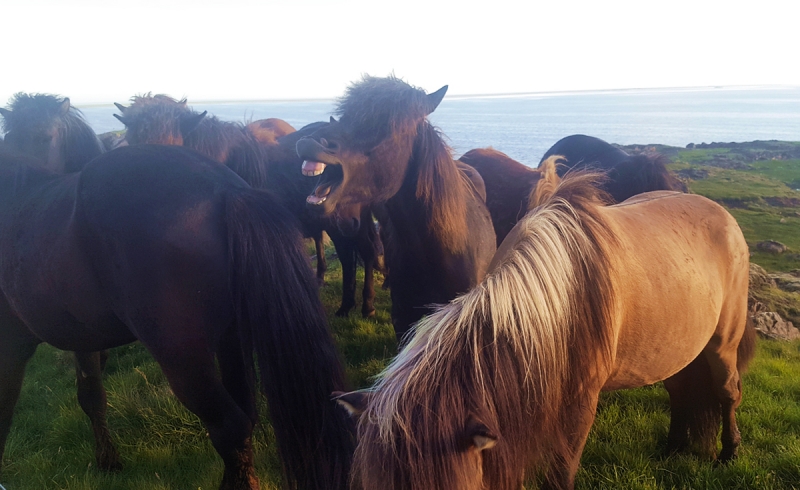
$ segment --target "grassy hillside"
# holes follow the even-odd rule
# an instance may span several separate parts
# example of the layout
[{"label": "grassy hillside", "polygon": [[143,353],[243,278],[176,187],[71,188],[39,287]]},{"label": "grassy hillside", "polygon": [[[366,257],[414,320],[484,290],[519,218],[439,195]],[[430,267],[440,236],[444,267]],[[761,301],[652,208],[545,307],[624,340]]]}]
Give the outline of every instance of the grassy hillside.
[{"label": "grassy hillside", "polygon": [[[109,425],[123,457],[125,469],[116,475],[96,471],[91,429],[76,400],[72,356],[43,345],[30,364],[6,451],[0,482],[9,490],[68,489],[72,490],[217,489],[223,466],[210,444],[199,421],[174,398],[158,366],[139,344],[113,349],[108,365],[106,383],[109,394]],[[577,489],[800,489],[800,342],[786,343],[760,340],[757,355],[744,379],[744,401],[738,412],[743,441],[739,460],[727,466],[716,466],[691,455],[663,456],[669,418],[667,394],[661,385],[603,395],[578,476]],[[691,190],[722,201],[738,219],[749,242],[773,238],[787,245],[790,251],[777,257],[755,251],[752,260],[775,272],[800,268],[800,261],[792,255],[800,252],[800,194],[793,185],[800,180],[800,155],[794,156],[800,145],[777,146],[767,142],[766,148],[659,148],[674,157],[673,169],[685,178]],[[396,346],[389,316],[388,292],[378,290],[376,319],[362,319],[355,313],[347,319],[332,316],[338,306],[341,276],[337,260],[331,260],[332,269],[322,295],[336,340],[346,361],[353,387],[365,387],[395,353]],[[255,435],[256,464],[264,489],[278,488],[280,472],[267,419]],[[784,301],[793,305],[797,300],[789,296]]]}]

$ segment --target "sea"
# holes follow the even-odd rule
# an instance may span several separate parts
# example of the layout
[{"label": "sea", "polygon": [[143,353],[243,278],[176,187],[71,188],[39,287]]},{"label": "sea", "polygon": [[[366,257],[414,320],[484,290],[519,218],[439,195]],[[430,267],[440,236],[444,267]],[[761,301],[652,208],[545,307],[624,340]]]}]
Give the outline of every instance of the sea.
[{"label": "sea", "polygon": [[[536,166],[546,150],[561,138],[573,134],[586,134],[620,145],[640,145],[661,144],[684,147],[691,143],[744,142],[759,140],[777,140],[800,141],[800,87],[710,87],[706,88],[654,89],[446,97],[429,119],[440,129],[457,156],[471,149],[490,146],[530,166]],[[220,102],[190,102],[190,106],[197,111],[205,110],[223,120],[246,122],[271,117],[283,119],[297,128],[316,121],[327,121],[335,108],[335,100]],[[123,129],[122,124],[112,115],[117,111],[113,105],[80,108],[97,133]]]}]

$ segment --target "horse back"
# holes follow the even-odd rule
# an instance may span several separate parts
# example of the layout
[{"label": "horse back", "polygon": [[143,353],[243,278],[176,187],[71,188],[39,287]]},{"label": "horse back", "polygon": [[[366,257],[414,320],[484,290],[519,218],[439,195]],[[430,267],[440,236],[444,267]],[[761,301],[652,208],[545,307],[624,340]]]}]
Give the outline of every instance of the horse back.
[{"label": "horse back", "polygon": [[[749,274],[749,255],[747,245],[735,219],[721,206],[701,196],[666,192],[644,193],[619,205],[598,209],[604,221],[616,237],[616,243],[607,248],[612,259],[611,276],[616,298],[615,330],[616,338],[616,351],[613,371],[604,389],[616,389],[650,384],[669,377],[690,363],[708,344],[712,337],[721,336],[737,343],[744,330]],[[742,317],[735,325],[722,325],[721,317]],[[720,332],[720,328],[732,328],[734,331]]]}]

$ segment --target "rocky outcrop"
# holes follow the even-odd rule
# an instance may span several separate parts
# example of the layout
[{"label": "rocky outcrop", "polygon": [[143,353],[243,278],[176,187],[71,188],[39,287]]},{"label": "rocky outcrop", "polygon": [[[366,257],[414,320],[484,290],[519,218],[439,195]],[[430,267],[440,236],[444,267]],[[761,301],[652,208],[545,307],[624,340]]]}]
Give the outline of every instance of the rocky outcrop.
[{"label": "rocky outcrop", "polygon": [[773,339],[790,341],[800,338],[800,330],[793,326],[792,322],[783,320],[777,312],[762,312],[756,313],[753,317],[756,331],[763,337]]}]

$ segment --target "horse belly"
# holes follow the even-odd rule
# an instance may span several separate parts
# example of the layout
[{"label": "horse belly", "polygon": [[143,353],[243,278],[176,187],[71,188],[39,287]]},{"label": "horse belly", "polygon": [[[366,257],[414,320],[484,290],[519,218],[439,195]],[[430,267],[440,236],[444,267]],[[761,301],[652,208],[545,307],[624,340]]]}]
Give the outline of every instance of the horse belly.
[{"label": "horse belly", "polygon": [[650,385],[668,378],[681,370],[696,358],[702,351],[714,333],[717,318],[706,314],[706,318],[676,318],[673,324],[654,323],[631,325],[627,328],[629,335],[618,340],[617,351],[613,370],[603,387],[603,391],[633,388]]}]

